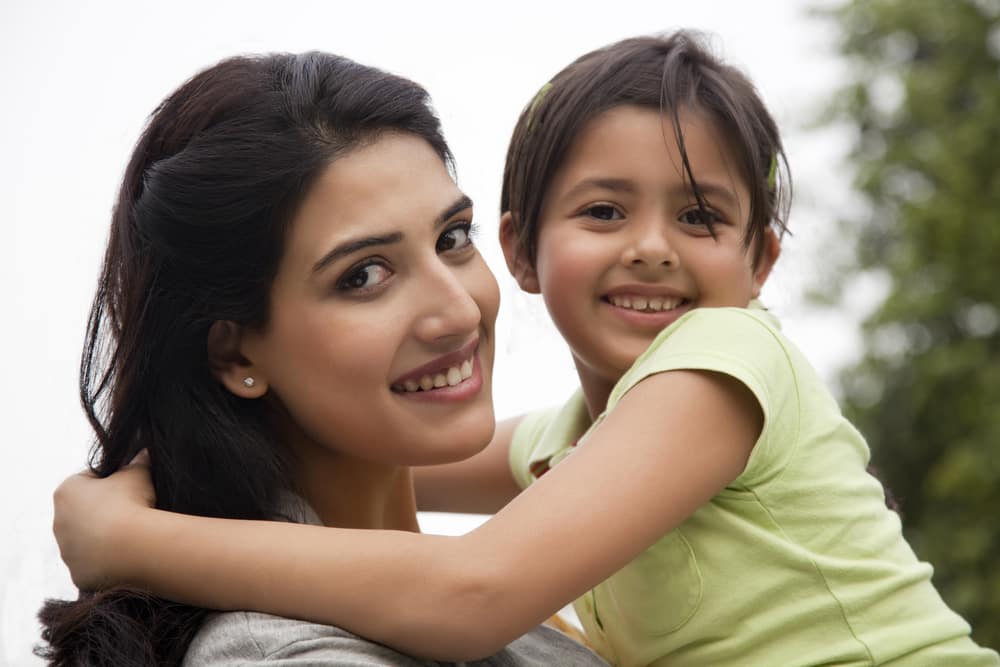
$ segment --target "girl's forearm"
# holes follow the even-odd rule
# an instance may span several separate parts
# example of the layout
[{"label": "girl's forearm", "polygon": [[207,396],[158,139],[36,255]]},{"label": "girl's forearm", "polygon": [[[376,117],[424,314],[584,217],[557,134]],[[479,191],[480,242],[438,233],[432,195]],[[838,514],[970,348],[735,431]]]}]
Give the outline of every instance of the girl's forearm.
[{"label": "girl's forearm", "polygon": [[440,660],[470,660],[492,654],[534,625],[537,619],[517,621],[518,612],[503,614],[503,600],[491,576],[500,570],[467,539],[393,531],[350,530],[274,522],[215,519],[151,510],[138,514],[114,550],[115,569],[126,573],[125,582],[166,598],[198,606],[223,610],[252,609],[341,627],[417,656]]}]

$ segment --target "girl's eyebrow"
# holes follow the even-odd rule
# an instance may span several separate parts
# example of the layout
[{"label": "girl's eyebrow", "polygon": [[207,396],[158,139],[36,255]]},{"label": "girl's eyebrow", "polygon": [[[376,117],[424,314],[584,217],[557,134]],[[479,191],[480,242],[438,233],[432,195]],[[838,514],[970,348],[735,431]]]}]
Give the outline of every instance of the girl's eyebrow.
[{"label": "girl's eyebrow", "polygon": [[[339,259],[369,247],[393,244],[402,241],[404,237],[403,232],[394,232],[388,234],[351,239],[337,245],[314,264],[312,270],[313,274],[319,273],[332,263]],[[466,195],[463,194],[450,205],[441,211],[433,223],[434,228],[442,226],[455,214],[473,206],[472,200]]]},{"label": "girl's eyebrow", "polygon": [[[709,199],[720,199],[730,206],[738,206],[739,204],[737,196],[732,189],[723,185],[699,180],[697,183],[698,191],[704,196]],[[678,188],[674,190],[676,194],[688,197],[693,195],[690,184],[686,184],[684,188]]]},{"label": "girl's eyebrow", "polygon": [[[637,191],[637,185],[632,181],[627,179],[595,177],[585,179],[577,183],[567,191],[564,197],[571,198],[592,188],[602,189],[617,192],[633,193]],[[724,185],[700,180],[697,182],[699,191],[706,197],[720,199],[729,205],[738,206],[738,198],[731,188]],[[684,185],[673,189],[671,193],[679,196],[688,197],[693,194],[688,183]]]},{"label": "girl's eyebrow", "polygon": [[635,184],[629,179],[594,177],[585,179],[577,183],[566,193],[565,197],[572,197],[579,193],[586,191],[593,188],[630,193],[635,192],[637,188]]}]

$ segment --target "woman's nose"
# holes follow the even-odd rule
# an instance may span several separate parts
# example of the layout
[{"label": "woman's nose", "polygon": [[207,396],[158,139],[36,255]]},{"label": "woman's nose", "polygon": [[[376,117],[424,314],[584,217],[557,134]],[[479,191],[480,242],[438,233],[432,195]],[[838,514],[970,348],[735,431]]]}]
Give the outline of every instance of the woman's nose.
[{"label": "woman's nose", "polygon": [[451,267],[442,263],[432,269],[430,280],[420,287],[421,311],[416,327],[416,336],[423,342],[432,343],[452,337],[467,337],[478,329],[482,316],[479,305],[467,287],[461,280],[460,274]]}]

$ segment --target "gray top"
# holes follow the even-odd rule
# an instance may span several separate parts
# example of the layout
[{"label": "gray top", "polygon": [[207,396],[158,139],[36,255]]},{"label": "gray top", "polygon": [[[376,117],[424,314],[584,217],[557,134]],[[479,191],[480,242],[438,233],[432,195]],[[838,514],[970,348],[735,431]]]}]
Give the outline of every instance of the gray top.
[{"label": "gray top", "polygon": [[[556,630],[540,626],[512,643],[492,657],[467,663],[443,663],[412,658],[380,644],[359,637],[339,628],[255,612],[240,611],[212,614],[205,622],[188,649],[183,662],[184,667],[256,665],[304,667],[314,665],[338,665],[352,667],[444,667],[450,665],[458,667],[608,667],[606,663],[590,651]],[[290,495],[282,499],[279,516],[282,520],[320,525],[319,517],[300,498]]]},{"label": "gray top", "polygon": [[217,613],[207,620],[189,648],[183,663],[184,667],[278,665],[300,667],[326,665],[337,665],[355,667],[443,667],[448,664],[457,667],[606,667],[606,663],[584,647],[554,629],[540,626],[512,643],[493,656],[472,662],[446,663],[416,659],[399,653],[387,647],[356,636],[338,628],[254,612]]}]

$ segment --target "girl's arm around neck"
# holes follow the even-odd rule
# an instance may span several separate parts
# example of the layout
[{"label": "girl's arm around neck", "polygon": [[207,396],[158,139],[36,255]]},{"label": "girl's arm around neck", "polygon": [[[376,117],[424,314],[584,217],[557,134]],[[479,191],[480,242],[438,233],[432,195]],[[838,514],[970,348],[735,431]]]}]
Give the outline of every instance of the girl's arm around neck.
[{"label": "girl's arm around neck", "polygon": [[155,511],[134,512],[115,557],[136,584],[173,599],[202,606],[226,609],[253,609],[336,625],[414,655],[442,660],[466,660],[492,654],[622,567],[704,504],[742,472],[763,425],[762,411],[748,389],[729,377],[708,372],[674,371],[651,376],[635,386],[576,451],[484,524],[464,537],[447,537],[388,531],[336,529],[286,524],[196,518]]}]

